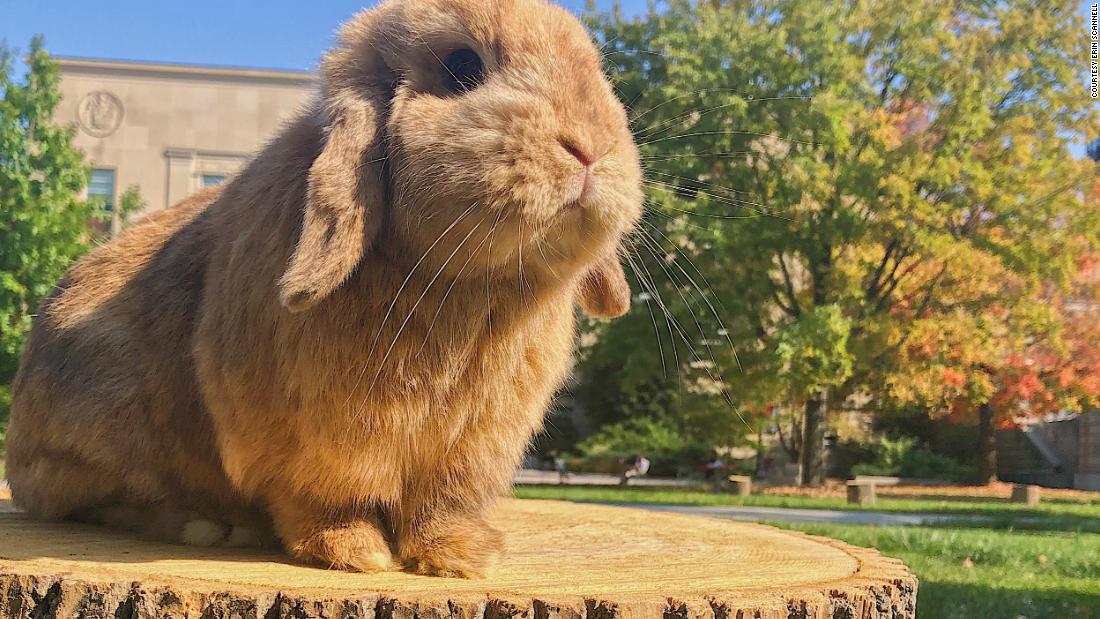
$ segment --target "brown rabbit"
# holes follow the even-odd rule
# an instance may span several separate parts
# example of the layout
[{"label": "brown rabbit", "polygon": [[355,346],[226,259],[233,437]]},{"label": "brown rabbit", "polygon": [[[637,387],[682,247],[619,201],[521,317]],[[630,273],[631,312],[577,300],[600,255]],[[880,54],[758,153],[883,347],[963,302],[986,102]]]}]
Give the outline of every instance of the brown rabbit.
[{"label": "brown rabbit", "polygon": [[351,20],[322,64],[320,102],[287,127],[223,192],[204,192],[143,222],[74,265],[40,309],[15,384],[7,458],[15,501],[36,517],[85,519],[193,544],[255,544],[271,529],[294,557],[328,566],[363,571],[387,569],[394,560],[425,575],[481,575],[502,548],[501,535],[485,521],[494,498],[503,493],[553,394],[571,369],[576,301],[592,314],[609,318],[627,311],[631,296],[616,255],[619,243],[641,215],[640,162],[625,115],[601,69],[601,57],[580,24],[563,9],[540,0],[391,0]]}]

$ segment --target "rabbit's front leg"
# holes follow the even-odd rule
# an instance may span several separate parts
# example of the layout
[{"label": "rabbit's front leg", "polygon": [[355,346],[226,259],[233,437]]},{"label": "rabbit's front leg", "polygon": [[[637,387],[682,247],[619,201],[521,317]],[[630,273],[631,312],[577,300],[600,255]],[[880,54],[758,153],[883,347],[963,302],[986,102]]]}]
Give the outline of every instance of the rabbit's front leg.
[{"label": "rabbit's front leg", "polygon": [[335,514],[329,510],[314,509],[294,498],[289,498],[270,502],[276,532],[289,552],[298,559],[331,568],[362,572],[385,571],[392,568],[392,559],[390,545],[377,513],[351,510],[343,514]]},{"label": "rabbit's front leg", "polygon": [[399,532],[398,551],[401,559],[409,569],[423,575],[466,578],[483,577],[490,566],[498,560],[503,551],[503,535],[487,522],[480,510],[468,511],[444,507],[440,509],[421,509]]},{"label": "rabbit's front leg", "polygon": [[526,442],[526,436],[517,434],[503,439],[500,429],[470,427],[461,439],[436,453],[445,454],[441,459],[423,461],[415,482],[409,484],[401,502],[399,512],[394,514],[397,555],[406,568],[424,575],[470,578],[484,576],[487,570],[503,553],[503,535],[486,519],[495,501],[510,488],[512,472]]}]

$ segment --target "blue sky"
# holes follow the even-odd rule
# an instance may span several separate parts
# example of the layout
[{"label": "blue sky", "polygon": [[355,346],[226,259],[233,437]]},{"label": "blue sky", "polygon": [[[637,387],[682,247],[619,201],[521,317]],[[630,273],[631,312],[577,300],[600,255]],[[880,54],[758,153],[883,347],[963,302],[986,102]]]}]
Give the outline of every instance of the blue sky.
[{"label": "blue sky", "polygon": [[[34,34],[45,34],[48,49],[55,55],[305,70],[312,69],[324,50],[330,46],[336,27],[364,7],[374,4],[378,0],[271,0],[261,3],[249,0],[0,0],[0,42],[24,50]],[[649,0],[620,0],[627,15],[645,11]],[[572,10],[582,11],[586,0],[556,0]],[[609,9],[614,0],[596,0],[599,8]],[[1084,25],[1088,2],[1081,2],[1080,14]],[[1084,154],[1083,144],[1073,146],[1075,154]]]},{"label": "blue sky", "polygon": [[[0,41],[24,50],[34,34],[45,34],[48,49],[56,55],[294,69],[310,69],[329,45],[336,27],[364,6],[374,4],[376,0],[270,0],[264,3],[240,0],[0,0]],[[645,10],[646,0],[622,0],[627,13]],[[582,10],[586,0],[558,0],[574,11]],[[599,0],[600,8],[609,8],[612,0]]]}]

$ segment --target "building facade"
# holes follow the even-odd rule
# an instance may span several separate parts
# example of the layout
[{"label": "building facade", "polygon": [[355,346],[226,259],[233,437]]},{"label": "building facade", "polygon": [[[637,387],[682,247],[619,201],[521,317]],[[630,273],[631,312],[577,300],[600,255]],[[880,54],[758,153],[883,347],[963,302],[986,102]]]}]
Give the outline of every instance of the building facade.
[{"label": "building facade", "polygon": [[1071,488],[1100,491],[1100,410],[1083,413],[1059,413],[1026,423],[1021,428],[1000,430],[997,434],[998,460],[998,477],[1003,481],[1039,485],[1058,488]]},{"label": "building facade", "polygon": [[221,184],[237,172],[280,127],[307,105],[314,93],[314,74],[301,72],[196,66],[57,57],[61,72],[62,101],[57,111],[57,121],[77,126],[76,146],[83,150],[94,167],[87,194],[101,197],[112,211],[124,191],[135,187],[150,210],[166,208],[205,186]]}]

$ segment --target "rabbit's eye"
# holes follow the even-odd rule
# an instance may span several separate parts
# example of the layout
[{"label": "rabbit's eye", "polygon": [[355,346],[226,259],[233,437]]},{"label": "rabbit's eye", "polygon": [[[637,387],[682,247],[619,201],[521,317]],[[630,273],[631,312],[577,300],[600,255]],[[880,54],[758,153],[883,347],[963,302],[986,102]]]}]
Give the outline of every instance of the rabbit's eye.
[{"label": "rabbit's eye", "polygon": [[444,60],[444,85],[450,92],[458,94],[472,90],[483,82],[485,70],[482,60],[474,50],[464,48],[451,52]]}]

